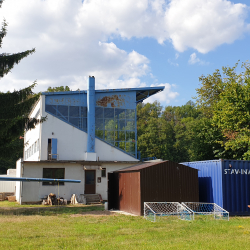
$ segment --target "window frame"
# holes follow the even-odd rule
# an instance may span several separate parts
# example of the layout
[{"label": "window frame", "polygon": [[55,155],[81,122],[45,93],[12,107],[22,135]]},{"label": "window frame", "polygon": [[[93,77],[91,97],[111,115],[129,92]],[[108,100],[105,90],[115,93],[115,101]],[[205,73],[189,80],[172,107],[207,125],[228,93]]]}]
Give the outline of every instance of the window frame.
[{"label": "window frame", "polygon": [[[65,168],[43,168],[43,178],[48,178],[53,179],[65,179]],[[41,185],[46,186],[53,186],[58,185],[58,182],[43,182],[43,184]],[[63,178],[62,177],[62,176],[58,177],[56,174],[56,172],[59,170],[63,170],[63,174]],[[53,173],[52,174],[50,177],[47,177],[45,174],[45,171],[49,171]],[[59,185],[64,185],[64,182],[59,182]]]},{"label": "window frame", "polygon": [[106,168],[102,168],[101,171],[101,176],[102,178],[106,178],[107,174],[106,172]]}]

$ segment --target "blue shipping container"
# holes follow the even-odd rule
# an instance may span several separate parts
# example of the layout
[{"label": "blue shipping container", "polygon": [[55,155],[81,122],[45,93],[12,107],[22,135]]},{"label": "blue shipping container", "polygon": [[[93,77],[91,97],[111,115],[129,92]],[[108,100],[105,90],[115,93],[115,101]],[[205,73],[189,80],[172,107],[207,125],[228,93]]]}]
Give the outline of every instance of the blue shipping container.
[{"label": "blue shipping container", "polygon": [[204,202],[215,203],[222,207],[231,213],[229,215],[250,215],[250,210],[247,205],[250,205],[250,161],[230,160],[208,160],[210,161],[187,162],[180,164],[186,165],[193,168],[198,169],[199,185],[199,196],[200,202]]}]

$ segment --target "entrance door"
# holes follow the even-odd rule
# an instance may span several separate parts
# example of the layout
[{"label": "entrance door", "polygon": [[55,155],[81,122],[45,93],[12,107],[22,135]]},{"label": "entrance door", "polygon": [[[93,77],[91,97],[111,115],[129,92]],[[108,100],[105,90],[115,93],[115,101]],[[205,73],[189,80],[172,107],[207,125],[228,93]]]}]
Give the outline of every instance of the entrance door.
[{"label": "entrance door", "polygon": [[95,179],[96,171],[94,170],[85,170],[85,194],[95,194],[95,185],[96,187]]}]

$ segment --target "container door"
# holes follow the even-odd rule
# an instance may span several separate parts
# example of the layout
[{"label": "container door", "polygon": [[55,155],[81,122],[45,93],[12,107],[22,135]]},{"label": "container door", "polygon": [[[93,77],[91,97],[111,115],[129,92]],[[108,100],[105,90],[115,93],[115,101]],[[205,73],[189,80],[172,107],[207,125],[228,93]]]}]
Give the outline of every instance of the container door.
[{"label": "container door", "polygon": [[85,170],[85,194],[95,194],[95,188],[96,184],[95,181],[96,171],[94,170]]}]

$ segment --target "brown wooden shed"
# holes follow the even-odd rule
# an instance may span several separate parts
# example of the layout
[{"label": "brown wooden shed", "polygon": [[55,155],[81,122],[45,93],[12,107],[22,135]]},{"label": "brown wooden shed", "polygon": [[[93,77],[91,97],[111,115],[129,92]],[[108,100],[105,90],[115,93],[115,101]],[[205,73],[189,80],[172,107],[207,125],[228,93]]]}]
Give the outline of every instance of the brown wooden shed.
[{"label": "brown wooden shed", "polygon": [[108,208],[111,209],[119,210],[143,216],[144,202],[199,202],[198,170],[193,168],[169,161],[158,161],[156,162],[147,162],[113,172],[108,174]]}]

